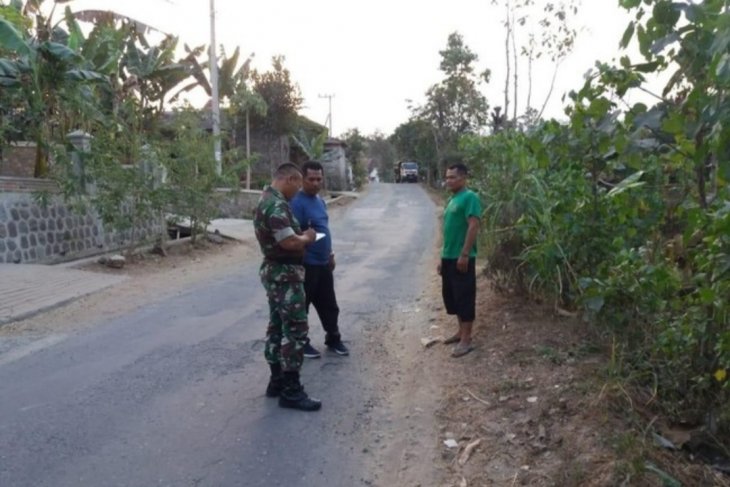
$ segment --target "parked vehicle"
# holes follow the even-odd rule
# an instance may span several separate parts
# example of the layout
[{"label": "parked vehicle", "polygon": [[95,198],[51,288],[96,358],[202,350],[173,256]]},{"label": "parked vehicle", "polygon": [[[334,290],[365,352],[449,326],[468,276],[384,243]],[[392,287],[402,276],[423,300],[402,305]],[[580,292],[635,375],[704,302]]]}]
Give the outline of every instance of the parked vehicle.
[{"label": "parked vehicle", "polygon": [[414,183],[418,182],[419,178],[418,169],[418,165],[416,162],[408,161],[399,162],[396,168],[396,183],[410,182]]}]

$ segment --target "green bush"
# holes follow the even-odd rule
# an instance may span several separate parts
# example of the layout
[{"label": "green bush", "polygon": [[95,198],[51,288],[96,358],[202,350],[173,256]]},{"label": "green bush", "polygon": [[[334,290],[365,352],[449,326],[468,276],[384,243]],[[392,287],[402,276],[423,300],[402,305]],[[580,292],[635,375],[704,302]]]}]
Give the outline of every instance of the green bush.
[{"label": "green bush", "polygon": [[[473,173],[471,183],[484,200],[483,244],[488,260],[486,271],[502,287],[520,290],[561,307],[581,311],[584,317],[600,326],[607,336],[618,338],[623,377],[641,387],[648,387],[656,397],[656,405],[673,420],[701,423],[709,417],[722,428],[728,428],[730,391],[725,377],[730,366],[730,322],[727,303],[730,292],[730,199],[726,188],[722,185],[709,208],[700,208],[692,191],[685,191],[677,202],[677,165],[668,164],[668,156],[652,148],[637,153],[635,148],[617,152],[614,147],[596,147],[602,135],[576,136],[572,127],[548,123],[531,133],[503,132],[487,137],[463,138],[461,146]],[[632,131],[631,121],[613,121],[610,134],[614,144]],[[630,169],[636,160],[641,159],[642,169]]]}]

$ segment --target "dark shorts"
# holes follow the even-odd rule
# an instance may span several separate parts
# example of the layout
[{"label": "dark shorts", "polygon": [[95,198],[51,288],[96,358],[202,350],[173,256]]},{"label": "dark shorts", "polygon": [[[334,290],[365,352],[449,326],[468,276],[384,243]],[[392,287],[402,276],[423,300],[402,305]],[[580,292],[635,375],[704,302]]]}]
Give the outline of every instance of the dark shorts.
[{"label": "dark shorts", "polygon": [[442,294],[445,307],[448,314],[457,316],[461,321],[470,322],[474,321],[475,317],[476,283],[475,259],[470,257],[466,274],[458,271],[456,265],[457,259],[442,259],[441,264],[442,288]]}]

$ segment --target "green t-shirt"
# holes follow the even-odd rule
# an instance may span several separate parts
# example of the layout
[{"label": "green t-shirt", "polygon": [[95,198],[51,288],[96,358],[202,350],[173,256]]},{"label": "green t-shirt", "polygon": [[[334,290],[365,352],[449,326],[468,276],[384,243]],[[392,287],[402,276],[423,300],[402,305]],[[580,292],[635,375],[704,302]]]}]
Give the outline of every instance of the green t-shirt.
[{"label": "green t-shirt", "polygon": [[[443,234],[443,246],[441,256],[446,259],[458,259],[461,253],[466,238],[468,227],[468,219],[471,217],[481,218],[481,203],[479,197],[472,191],[467,189],[463,189],[451,197],[447,202],[444,213]],[[476,241],[474,245],[470,250],[469,257],[475,257],[477,252]]]}]

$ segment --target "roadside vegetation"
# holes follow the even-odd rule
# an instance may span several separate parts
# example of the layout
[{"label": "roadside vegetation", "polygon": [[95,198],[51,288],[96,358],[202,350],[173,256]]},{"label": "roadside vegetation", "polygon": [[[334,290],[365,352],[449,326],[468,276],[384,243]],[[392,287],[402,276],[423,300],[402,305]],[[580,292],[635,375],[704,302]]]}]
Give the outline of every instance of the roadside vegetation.
[{"label": "roadside vegetation", "polygon": [[[637,456],[625,465],[624,479],[661,474],[663,485],[682,485],[679,481],[646,460],[650,448],[677,449],[726,473],[730,467],[730,303],[730,132],[726,121],[730,120],[730,10],[724,1],[676,2],[661,0],[621,0],[617,4],[634,15],[622,38],[615,41],[622,47],[637,45],[641,59],[622,56],[616,64],[600,62],[569,97],[565,121],[543,120],[528,102],[523,115],[505,110],[510,101],[514,109],[517,77],[506,79],[504,107],[493,107],[488,121],[480,118],[486,102],[474,87],[489,80],[489,70],[477,75],[476,59],[457,33],[450,36],[440,64],[445,79],[427,91],[427,104],[414,108],[412,119],[398,127],[391,139],[401,155],[426,165],[430,182],[438,180],[450,155],[464,159],[472,170],[471,185],[481,195],[485,208],[482,241],[488,264],[485,271],[497,289],[522,294],[549,305],[557,315],[580,318],[604,346],[607,358],[600,395],[630,425],[621,454]],[[567,2],[552,2],[544,14],[563,41],[539,44],[557,66],[575,38],[569,22],[577,7]],[[505,1],[507,45],[519,23],[521,3]],[[628,103],[627,96],[637,91],[649,94],[654,103]],[[662,90],[651,92],[648,79],[668,79]],[[530,62],[536,51],[524,48],[520,60]]]},{"label": "roadside vegetation", "polygon": [[[72,1],[0,0],[0,151],[15,141],[32,141],[36,148],[33,176],[56,180],[66,201],[79,208],[91,206],[109,228],[134,247],[149,221],[171,213],[190,220],[193,236],[203,231],[208,221],[215,216],[217,188],[260,188],[269,180],[252,180],[251,166],[261,155],[249,151],[249,131],[255,130],[270,138],[287,137],[309,157],[321,157],[326,134],[324,127],[297,114],[304,100],[281,55],[274,57],[269,71],[259,71],[251,67],[252,55],[242,56],[240,46],[228,51],[222,46],[217,58],[222,119],[221,160],[216,162],[211,118],[207,109],[195,109],[181,100],[186,93],[197,89],[211,95],[210,63],[206,46],[192,47],[137,20],[106,10],[71,10]],[[354,130],[345,134],[357,187],[366,181],[369,160],[365,151],[369,140]],[[50,194],[37,194],[41,202],[49,200]],[[389,167],[391,160],[380,163]]]}]

